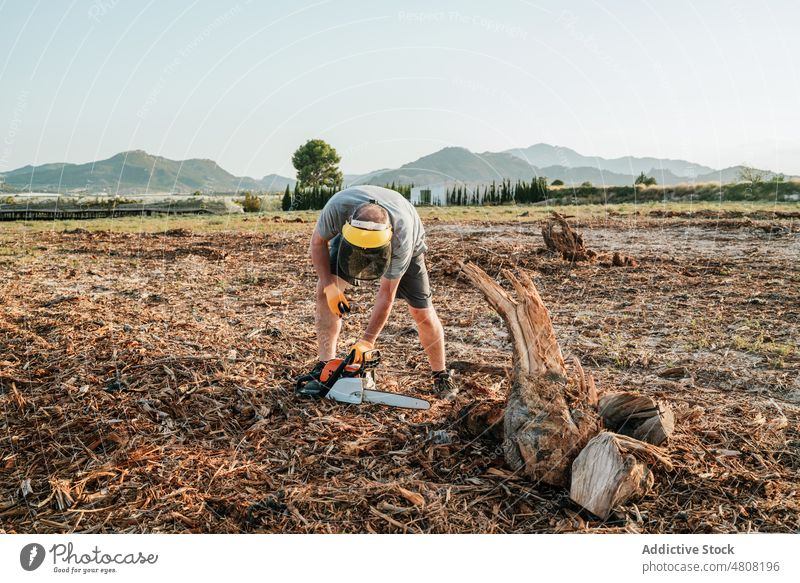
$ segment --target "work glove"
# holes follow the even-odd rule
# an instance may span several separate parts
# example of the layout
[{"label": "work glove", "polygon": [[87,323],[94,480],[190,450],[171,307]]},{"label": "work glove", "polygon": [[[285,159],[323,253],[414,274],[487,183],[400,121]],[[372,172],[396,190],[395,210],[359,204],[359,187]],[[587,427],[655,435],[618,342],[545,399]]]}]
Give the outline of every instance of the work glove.
[{"label": "work glove", "polygon": [[374,349],[374,344],[363,339],[358,341],[352,346],[351,351],[355,351],[354,364],[361,364],[363,360],[364,353]]},{"label": "work glove", "polygon": [[335,315],[340,318],[345,314],[351,312],[349,304],[343,292],[333,283],[325,287],[323,291],[324,291],[329,309]]}]

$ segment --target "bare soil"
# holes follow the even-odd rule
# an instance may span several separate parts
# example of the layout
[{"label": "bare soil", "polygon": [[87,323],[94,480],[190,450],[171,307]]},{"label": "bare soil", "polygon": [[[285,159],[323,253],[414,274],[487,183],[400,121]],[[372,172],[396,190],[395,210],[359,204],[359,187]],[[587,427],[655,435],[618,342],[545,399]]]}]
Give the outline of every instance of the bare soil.
[{"label": "bare soil", "polygon": [[[15,532],[797,532],[800,527],[800,237],[797,217],[674,216],[621,215],[579,223],[587,248],[635,256],[637,267],[607,267],[597,263],[570,263],[544,252],[540,222],[428,222],[429,263],[436,307],[445,325],[449,359],[456,365],[461,391],[456,402],[435,402],[429,412],[295,400],[292,378],[315,363],[313,296],[315,278],[305,250],[313,225],[305,222],[267,233],[180,229],[157,234],[57,229],[28,235],[0,231],[0,531]],[[595,376],[599,390],[634,390],[670,402],[676,414],[676,431],[665,447],[675,464],[672,471],[656,468],[656,486],[645,498],[625,506],[604,523],[573,506],[564,490],[532,483],[506,469],[496,441],[462,437],[454,424],[457,411],[472,400],[503,398],[509,386],[510,342],[500,319],[458,273],[456,260],[472,260],[493,275],[503,268],[530,271],[551,314],[561,346]],[[378,377],[383,389],[424,396],[430,387],[429,371],[411,320],[400,301],[380,340],[384,361]],[[374,285],[363,285],[351,293],[352,314],[344,324],[341,347],[357,339],[368,317]]]}]

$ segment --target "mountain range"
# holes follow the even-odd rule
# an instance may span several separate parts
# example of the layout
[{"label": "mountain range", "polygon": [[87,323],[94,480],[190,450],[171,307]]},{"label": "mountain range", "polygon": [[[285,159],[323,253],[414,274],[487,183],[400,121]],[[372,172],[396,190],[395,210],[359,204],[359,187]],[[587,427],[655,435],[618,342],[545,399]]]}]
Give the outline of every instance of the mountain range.
[{"label": "mountain range", "polygon": [[[499,152],[474,153],[464,147],[447,147],[395,169],[383,169],[360,175],[345,175],[345,184],[406,184],[427,185],[447,183],[483,184],[504,179],[530,180],[534,177],[545,177],[550,181],[558,178],[568,185],[577,185],[588,181],[595,185],[630,185],[641,172],[654,177],[659,184],[674,184],[690,182],[736,182],[742,166],[735,166],[719,170],[684,160],[629,156],[610,159],[597,156],[585,156],[569,148],[539,143],[526,148],[517,148]],[[234,176],[209,159],[172,160],[139,150],[118,153],[107,159],[83,164],[55,163],[23,167],[4,173],[0,181],[18,189],[37,191],[41,190],[105,192],[125,194],[146,192],[232,192],[246,190],[278,192],[295,185],[295,179],[270,173],[260,179]],[[766,180],[775,175],[772,171],[762,171]]]},{"label": "mountain range", "polygon": [[[658,183],[667,185],[691,182],[735,182],[739,177],[741,165],[718,170],[684,160],[629,156],[611,159],[594,156],[584,156],[568,148],[543,144],[536,144],[530,147],[496,152],[474,153],[462,147],[447,147],[397,168],[353,178],[352,184],[388,184],[392,183],[424,185],[443,183],[485,183],[504,179],[529,180],[534,176],[545,177],[550,181],[559,179],[568,185],[579,185],[588,181],[595,185],[619,186],[632,184],[640,173],[655,177]],[[775,173],[763,170],[764,178],[769,179]]]},{"label": "mountain range", "polygon": [[107,159],[83,164],[55,163],[22,167],[3,174],[5,183],[11,186],[28,190],[57,190],[61,192],[72,190],[87,190],[91,192],[126,193],[139,192],[232,192],[244,190],[283,191],[287,184],[293,189],[295,183],[294,179],[272,174],[267,175],[260,179],[234,176],[209,159],[192,159],[177,161],[149,154],[141,149],[120,153]]}]

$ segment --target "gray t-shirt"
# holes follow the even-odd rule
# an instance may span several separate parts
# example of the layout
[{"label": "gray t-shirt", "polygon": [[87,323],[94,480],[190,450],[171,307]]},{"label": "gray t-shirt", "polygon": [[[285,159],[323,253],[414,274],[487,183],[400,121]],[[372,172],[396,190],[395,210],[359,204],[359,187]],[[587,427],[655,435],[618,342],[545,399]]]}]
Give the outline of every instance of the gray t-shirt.
[{"label": "gray t-shirt", "polygon": [[364,203],[374,200],[388,211],[393,230],[391,263],[383,277],[390,279],[398,279],[406,272],[413,258],[425,252],[427,248],[424,240],[425,232],[420,218],[412,204],[396,191],[376,186],[366,185],[347,188],[337,193],[327,202],[320,215],[316,227],[318,232],[323,239],[330,240],[340,233],[342,228],[357,207]]}]

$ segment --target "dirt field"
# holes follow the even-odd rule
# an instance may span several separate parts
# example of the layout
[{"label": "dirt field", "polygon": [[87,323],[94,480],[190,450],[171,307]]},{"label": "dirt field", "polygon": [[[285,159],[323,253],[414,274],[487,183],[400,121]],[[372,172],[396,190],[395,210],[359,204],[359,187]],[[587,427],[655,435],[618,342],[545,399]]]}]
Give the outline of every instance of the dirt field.
[{"label": "dirt field", "polygon": [[[313,271],[305,252],[312,222],[278,222],[272,217],[248,217],[232,223],[150,223],[115,225],[0,226],[0,516],[0,532],[794,532],[800,529],[800,220],[795,206],[792,213],[634,212],[578,216],[587,246],[600,251],[620,251],[639,260],[637,268],[570,263],[542,252],[541,213],[520,217],[518,208],[480,220],[480,214],[426,213],[435,304],[446,326],[449,360],[458,362],[461,392],[456,403],[436,402],[430,411],[409,413],[375,406],[356,407],[294,399],[292,377],[314,362]],[[472,260],[494,275],[502,268],[530,270],[549,309],[564,353],[577,355],[600,389],[634,389],[670,402],[676,414],[676,432],[665,447],[676,465],[671,472],[656,468],[656,487],[643,499],[623,507],[605,524],[577,510],[564,491],[529,482],[506,469],[496,443],[463,438],[453,426],[458,409],[476,399],[502,396],[509,386],[510,346],[503,324],[454,267],[456,259]],[[427,365],[405,307],[399,302],[379,343],[385,360],[378,378],[384,388],[423,396],[430,383]],[[372,285],[350,294],[355,313],[345,322],[341,348],[358,337],[367,319]]]}]

